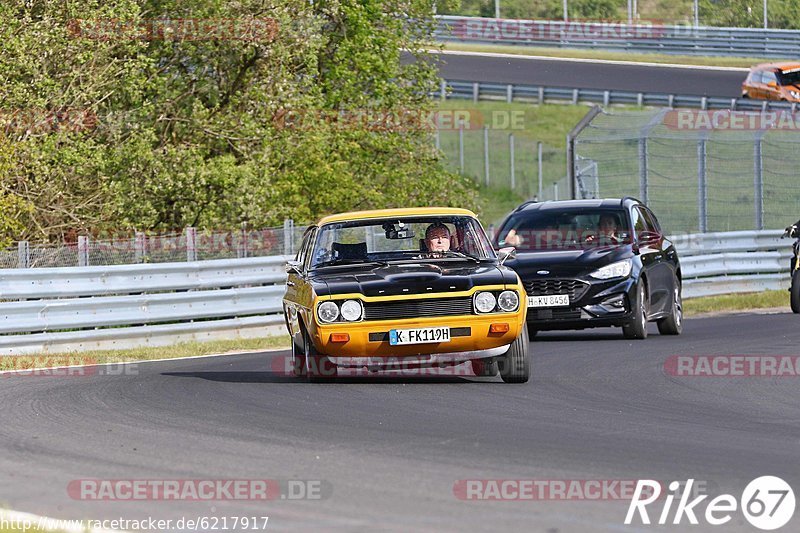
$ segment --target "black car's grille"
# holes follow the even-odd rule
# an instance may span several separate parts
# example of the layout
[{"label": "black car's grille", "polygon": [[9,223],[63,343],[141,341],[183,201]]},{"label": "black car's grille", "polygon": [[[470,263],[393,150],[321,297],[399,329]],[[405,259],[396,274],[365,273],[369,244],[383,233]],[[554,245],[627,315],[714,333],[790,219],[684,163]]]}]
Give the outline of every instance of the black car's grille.
[{"label": "black car's grille", "polygon": [[580,308],[553,308],[551,309],[537,309],[539,310],[529,309],[528,314],[528,318],[534,320],[576,320],[581,318],[581,312]]},{"label": "black car's grille", "polygon": [[457,298],[437,298],[383,302],[371,302],[365,303],[365,320],[383,320],[437,316],[462,315],[472,314],[472,297],[459,297]]},{"label": "black car's grille", "polygon": [[523,282],[528,296],[539,296],[559,294],[568,294],[570,298],[570,302],[574,302],[582,297],[588,289],[589,285],[580,281],[569,279],[538,279],[530,281]]}]

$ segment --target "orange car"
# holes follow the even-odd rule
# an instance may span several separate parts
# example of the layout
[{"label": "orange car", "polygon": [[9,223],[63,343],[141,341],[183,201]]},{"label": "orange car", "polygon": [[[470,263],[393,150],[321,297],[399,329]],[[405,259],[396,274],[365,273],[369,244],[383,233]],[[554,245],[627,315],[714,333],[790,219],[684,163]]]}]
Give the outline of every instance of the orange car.
[{"label": "orange car", "polygon": [[748,76],[742,85],[742,97],[746,98],[795,102],[800,102],[800,62],[785,62],[783,63],[770,63],[760,64],[752,67]]}]

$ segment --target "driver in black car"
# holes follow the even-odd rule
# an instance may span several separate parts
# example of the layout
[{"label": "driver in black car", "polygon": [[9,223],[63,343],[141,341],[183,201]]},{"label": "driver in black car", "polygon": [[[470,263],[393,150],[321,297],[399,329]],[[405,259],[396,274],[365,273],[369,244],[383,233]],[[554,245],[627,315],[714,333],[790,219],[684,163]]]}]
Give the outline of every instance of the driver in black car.
[{"label": "driver in black car", "polygon": [[617,216],[613,214],[602,214],[599,218],[597,235],[591,235],[586,238],[586,242],[592,242],[602,244],[619,244],[621,240],[617,233],[619,226],[619,222]]}]

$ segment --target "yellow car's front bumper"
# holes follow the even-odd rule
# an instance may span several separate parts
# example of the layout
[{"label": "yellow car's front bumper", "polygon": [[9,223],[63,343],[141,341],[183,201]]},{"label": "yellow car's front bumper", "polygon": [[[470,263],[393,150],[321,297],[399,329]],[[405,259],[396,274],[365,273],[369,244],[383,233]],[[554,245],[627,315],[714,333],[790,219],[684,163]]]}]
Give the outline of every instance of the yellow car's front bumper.
[{"label": "yellow car's front bumper", "polygon": [[[312,341],[319,353],[333,357],[350,358],[388,358],[451,354],[455,357],[438,357],[442,360],[465,360],[499,355],[505,352],[502,348],[510,345],[525,328],[525,308],[512,313],[493,313],[478,315],[431,317],[421,317],[412,319],[384,320],[352,323],[318,324],[311,333]],[[426,327],[450,327],[450,342],[443,342],[392,346],[389,342],[389,330],[397,329],[428,328]],[[494,324],[497,329],[508,331],[494,333],[489,330]]]}]

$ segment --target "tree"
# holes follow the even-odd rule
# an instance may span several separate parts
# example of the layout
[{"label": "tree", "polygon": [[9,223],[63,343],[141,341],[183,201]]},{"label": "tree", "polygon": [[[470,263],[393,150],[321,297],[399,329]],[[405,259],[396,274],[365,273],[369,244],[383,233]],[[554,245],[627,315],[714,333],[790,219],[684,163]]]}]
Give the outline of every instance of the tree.
[{"label": "tree", "polygon": [[[355,0],[325,1],[289,0],[272,7],[259,0],[194,0],[36,1],[14,0],[0,6],[0,25],[4,30],[4,52],[0,57],[0,108],[12,110],[38,109],[49,115],[97,117],[75,125],[51,120],[42,128],[9,128],[7,192],[31,208],[29,215],[20,214],[24,231],[0,230],[15,238],[58,238],[71,229],[98,234],[135,229],[174,230],[190,224],[202,228],[234,228],[245,220],[252,227],[280,224],[285,216],[304,222],[333,211],[408,205],[475,205],[475,193],[468,179],[444,171],[430,140],[430,130],[401,127],[375,128],[368,124],[337,119],[367,110],[382,115],[422,114],[433,105],[427,95],[437,86],[436,66],[427,61],[401,62],[401,48],[420,58],[428,46],[432,8],[429,0]],[[242,39],[242,27],[273,18],[278,32],[263,31],[253,39]],[[219,29],[214,39],[195,39],[208,21],[236,21],[241,27]],[[299,126],[275,120],[288,110],[305,118]],[[102,24],[110,20],[124,21],[125,26]]]}]

